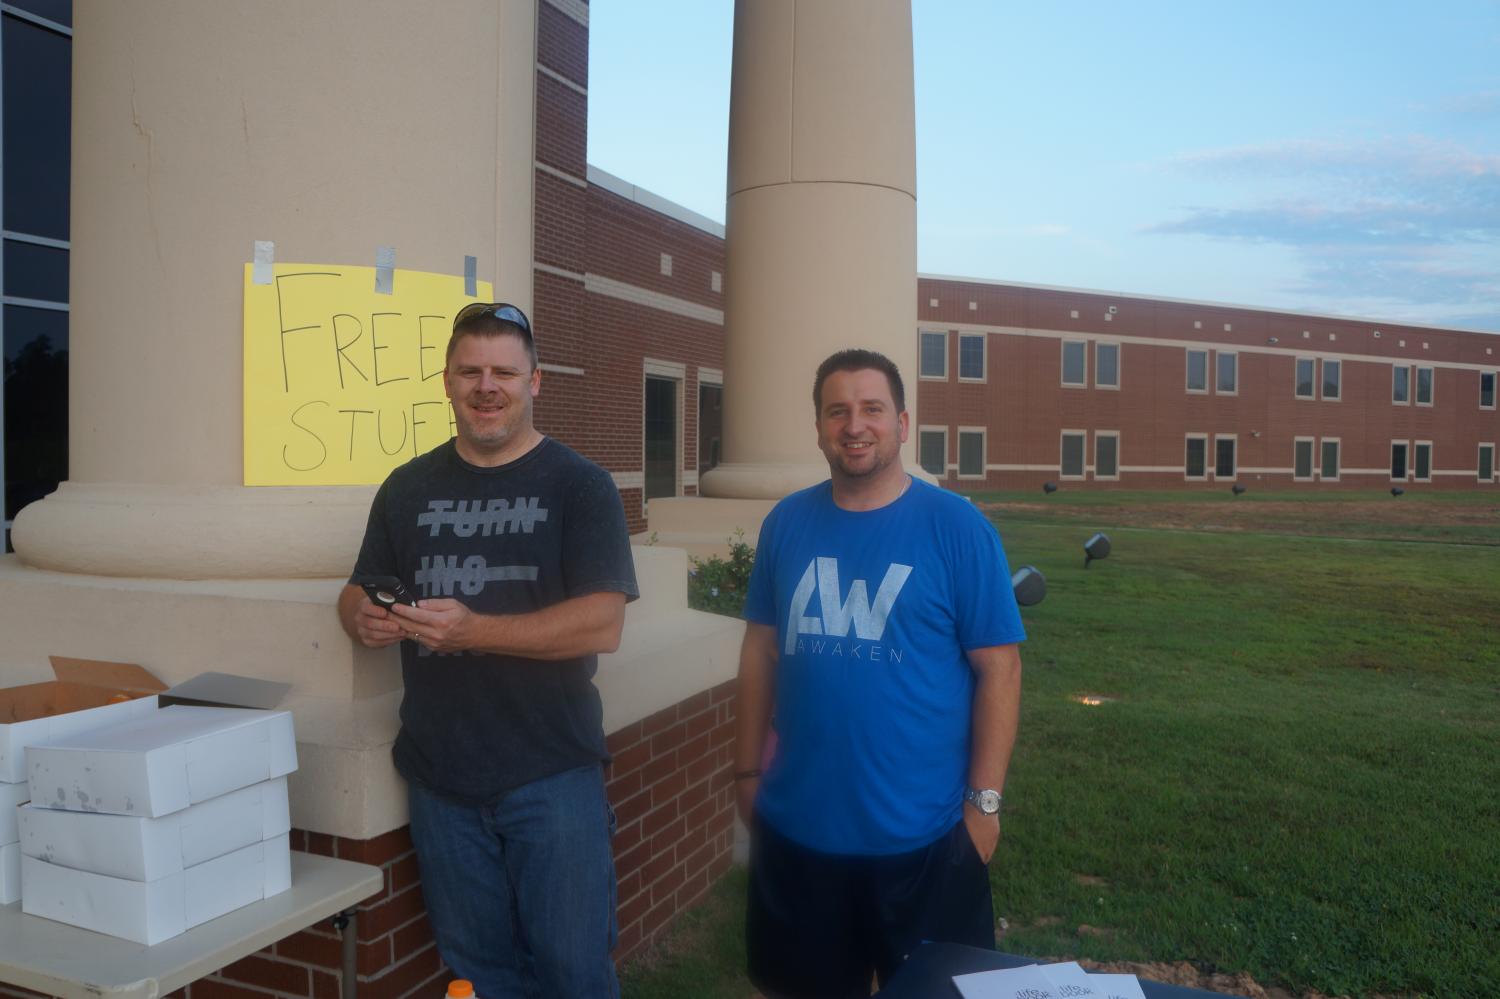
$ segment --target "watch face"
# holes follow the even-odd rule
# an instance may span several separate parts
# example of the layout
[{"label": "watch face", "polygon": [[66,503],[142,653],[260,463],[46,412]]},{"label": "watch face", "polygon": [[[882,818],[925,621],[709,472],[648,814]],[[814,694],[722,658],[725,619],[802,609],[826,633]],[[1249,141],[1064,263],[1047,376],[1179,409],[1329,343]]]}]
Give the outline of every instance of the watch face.
[{"label": "watch face", "polygon": [[985,789],[977,792],[976,802],[981,812],[987,815],[998,813],[1001,805],[1001,795],[992,789]]}]

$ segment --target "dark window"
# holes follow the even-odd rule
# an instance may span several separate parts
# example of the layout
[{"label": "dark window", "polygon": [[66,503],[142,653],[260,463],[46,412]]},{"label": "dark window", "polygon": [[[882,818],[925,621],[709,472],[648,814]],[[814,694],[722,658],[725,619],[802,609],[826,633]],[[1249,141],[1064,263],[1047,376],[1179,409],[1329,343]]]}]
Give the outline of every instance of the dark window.
[{"label": "dark window", "polygon": [[7,0],[10,5],[37,15],[51,21],[68,27],[72,27],[72,0]]},{"label": "dark window", "polygon": [[921,332],[920,337],[920,377],[946,378],[946,334],[939,332]]},{"label": "dark window", "polygon": [[699,383],[699,398],[698,440],[699,444],[698,466],[700,473],[716,467],[721,462],[722,416],[722,405],[723,389],[721,385]]},{"label": "dark window", "polygon": [[1096,448],[1095,461],[1095,477],[1112,478],[1118,476],[1118,437],[1112,434],[1096,434],[1095,441]]},{"label": "dark window", "polygon": [[1188,349],[1187,354],[1187,370],[1186,389],[1191,392],[1206,392],[1208,387],[1207,376],[1208,354],[1206,350],[1198,350]]},{"label": "dark window", "polygon": [[1233,478],[1235,474],[1235,438],[1216,438],[1215,447],[1216,458],[1215,471],[1216,476],[1222,478]]},{"label": "dark window", "polygon": [[1070,341],[1062,343],[1062,384],[1068,385],[1082,386],[1086,384],[1086,344],[1082,342],[1075,342]]},{"label": "dark window", "polygon": [[985,335],[962,335],[959,339],[959,378],[982,380],[985,376]]},{"label": "dark window", "polygon": [[946,475],[946,434],[942,431],[931,431],[925,430],[919,432],[919,462],[922,468],[930,474],[940,478]]},{"label": "dark window", "polygon": [[1311,479],[1313,463],[1313,440],[1297,440],[1294,444],[1294,478],[1303,479]]},{"label": "dark window", "polygon": [[1314,359],[1308,358],[1297,358],[1296,363],[1296,374],[1295,395],[1299,398],[1314,398]]},{"label": "dark window", "polygon": [[3,17],[3,77],[4,219],[5,229],[64,240],[69,239],[69,195],[71,39],[13,16]]},{"label": "dark window", "polygon": [[1119,345],[1115,344],[1097,343],[1096,348],[1096,356],[1095,379],[1096,386],[1118,388],[1119,384]]},{"label": "dark window", "polygon": [[1187,478],[1194,478],[1201,479],[1206,477],[1206,456],[1207,442],[1205,438],[1198,437],[1186,439],[1186,448],[1185,473]]},{"label": "dark window", "polygon": [[677,383],[675,379],[648,377],[645,383],[645,460],[644,487],[645,499],[676,495],[677,405]]},{"label": "dark window", "polygon": [[1481,481],[1488,482],[1494,477],[1494,450],[1493,445],[1481,445],[1479,449],[1478,470],[1478,477]]},{"label": "dark window", "polygon": [[1480,377],[1480,398],[1479,405],[1484,408],[1495,408],[1495,394],[1496,376],[1495,372],[1481,372]]},{"label": "dark window", "polygon": [[1430,367],[1418,367],[1416,382],[1416,403],[1423,405],[1429,405],[1433,404],[1434,374],[1434,369]]},{"label": "dark window", "polygon": [[1085,434],[1063,434],[1061,438],[1061,448],[1060,475],[1067,477],[1076,477],[1080,478],[1084,476]]},{"label": "dark window", "polygon": [[1405,479],[1407,474],[1407,445],[1403,442],[1396,442],[1392,444],[1391,461],[1391,479]]},{"label": "dark window", "polygon": [[985,474],[984,435],[978,432],[959,431],[959,474],[966,476],[979,476]]},{"label": "dark window", "polygon": [[4,295],[62,303],[68,301],[68,250],[8,239],[4,243]]},{"label": "dark window", "polygon": [[1337,479],[1339,475],[1339,441],[1324,440],[1321,447],[1321,474],[1324,479]]},{"label": "dark window", "polygon": [[1393,403],[1408,403],[1410,399],[1410,369],[1406,366],[1393,366],[1392,397]]},{"label": "dark window", "polygon": [[4,379],[5,487],[4,518],[10,521],[23,506],[50,494],[67,475],[68,386],[67,381],[68,335],[68,313],[17,306],[4,306]]},{"label": "dark window", "polygon": [[1237,393],[1237,355],[1233,353],[1221,353],[1217,354],[1217,378],[1216,391],[1222,393]]},{"label": "dark window", "polygon": [[1323,399],[1340,399],[1340,377],[1341,361],[1324,359],[1322,363],[1323,372],[1322,389]]},{"label": "dark window", "polygon": [[1431,476],[1431,459],[1432,445],[1428,443],[1419,443],[1415,445],[1413,468],[1415,479],[1421,481],[1429,480]]}]

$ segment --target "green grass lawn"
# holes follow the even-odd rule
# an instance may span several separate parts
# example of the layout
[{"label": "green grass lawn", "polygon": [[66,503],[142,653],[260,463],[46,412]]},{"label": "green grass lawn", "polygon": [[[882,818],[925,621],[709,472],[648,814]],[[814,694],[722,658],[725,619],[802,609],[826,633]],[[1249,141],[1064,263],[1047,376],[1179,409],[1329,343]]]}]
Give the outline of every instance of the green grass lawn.
[{"label": "green grass lawn", "polygon": [[[1192,962],[1302,992],[1490,997],[1500,995],[1500,554],[1481,530],[1496,501],[1467,494],[1338,501],[1337,537],[1294,537],[1319,517],[1321,496],[1302,506],[1267,497],[1252,526],[1204,530],[1119,526],[1156,512],[1180,524],[1255,499],[1164,494],[1058,494],[1039,507],[1040,496],[987,495],[1013,565],[1034,564],[1048,577],[1048,599],[1023,613],[1028,627],[1021,731],[1007,785],[1003,843],[992,868],[997,914],[1005,918],[1004,950],[1043,957]],[[625,972],[626,996],[747,996],[740,937],[744,881],[730,878],[669,944]],[[1114,554],[1085,571],[1080,543],[1095,529],[1110,533]],[[1426,526],[1425,543],[1373,539],[1392,527]],[[1094,707],[1073,700],[1084,693],[1113,699]]]}]

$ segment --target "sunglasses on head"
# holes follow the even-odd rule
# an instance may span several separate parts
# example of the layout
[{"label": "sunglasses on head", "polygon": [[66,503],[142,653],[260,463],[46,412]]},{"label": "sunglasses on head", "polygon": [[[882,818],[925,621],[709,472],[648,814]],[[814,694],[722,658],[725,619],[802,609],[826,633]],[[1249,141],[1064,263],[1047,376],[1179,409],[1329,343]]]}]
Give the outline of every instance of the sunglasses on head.
[{"label": "sunglasses on head", "polygon": [[506,303],[471,303],[460,310],[455,317],[453,326],[455,330],[464,322],[482,316],[491,316],[496,319],[517,326],[527,338],[534,338],[529,321],[524,313],[516,306]]}]

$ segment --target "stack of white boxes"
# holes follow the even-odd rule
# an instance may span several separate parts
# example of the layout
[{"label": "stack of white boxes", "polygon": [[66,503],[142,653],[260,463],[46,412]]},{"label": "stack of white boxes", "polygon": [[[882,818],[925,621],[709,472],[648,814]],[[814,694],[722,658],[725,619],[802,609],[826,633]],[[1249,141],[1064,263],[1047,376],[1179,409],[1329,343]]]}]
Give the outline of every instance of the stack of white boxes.
[{"label": "stack of white boxes", "polygon": [[296,769],[295,741],[289,712],[173,704],[116,725],[29,744],[26,756],[32,802],[18,810],[22,911],[151,945],[240,907],[286,890],[290,885],[289,817],[285,776]]}]

